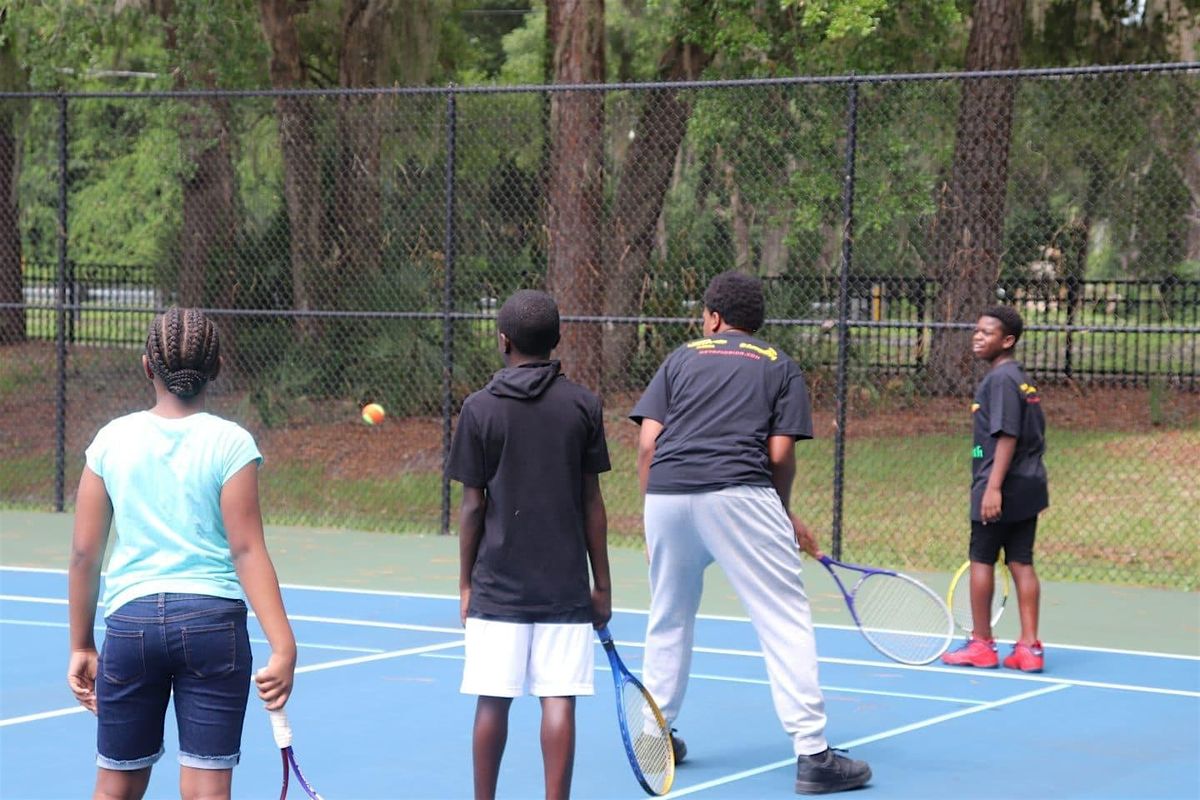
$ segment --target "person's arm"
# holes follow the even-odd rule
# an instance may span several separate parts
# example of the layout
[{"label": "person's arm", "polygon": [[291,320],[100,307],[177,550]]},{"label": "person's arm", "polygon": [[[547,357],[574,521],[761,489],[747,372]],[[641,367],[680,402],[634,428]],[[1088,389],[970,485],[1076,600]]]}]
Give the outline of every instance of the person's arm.
[{"label": "person's arm", "polygon": [[67,679],[70,689],[81,705],[96,713],[95,682],[98,658],[94,636],[95,615],[98,601],[101,568],[113,514],[111,502],[102,479],[86,465],[81,476],[76,501],[76,510],[69,566],[69,601],[70,655]]},{"label": "person's arm", "polygon": [[607,548],[607,518],[598,475],[590,473],[584,475],[584,488],[583,497],[586,544],[593,577],[592,600],[594,627],[598,628],[606,624],[610,620],[612,611],[611,579]]},{"label": "person's arm", "polygon": [[460,620],[465,625],[470,600],[471,576],[484,530],[484,520],[487,500],[483,488],[464,486],[460,509],[459,532],[460,568],[459,586],[460,594]]},{"label": "person's arm", "polygon": [[997,439],[992,468],[982,499],[980,509],[982,521],[986,523],[998,520],[1002,512],[1002,488],[1006,474],[1012,462],[1016,447],[1017,439],[1013,436],[1005,434],[1000,434]]},{"label": "person's arm", "polygon": [[650,468],[655,452],[657,439],[664,427],[660,421],[645,417],[641,422],[639,435],[637,461],[637,465],[640,489],[643,497],[646,493],[648,484]]},{"label": "person's arm", "polygon": [[819,558],[821,554],[814,537],[809,528],[794,514],[790,511],[790,495],[796,471],[794,450],[795,446],[795,437],[788,435],[775,435],[767,438],[768,458],[772,482],[791,523],[798,546],[812,557]]},{"label": "person's arm", "polygon": [[221,489],[220,506],[235,569],[243,589],[268,640],[272,653],[266,666],[255,675],[259,695],[270,711],[284,708],[292,690],[297,653],[294,635],[284,608],[276,572],[266,547],[259,499],[258,480],[258,464],[256,460],[245,465],[229,478]]}]

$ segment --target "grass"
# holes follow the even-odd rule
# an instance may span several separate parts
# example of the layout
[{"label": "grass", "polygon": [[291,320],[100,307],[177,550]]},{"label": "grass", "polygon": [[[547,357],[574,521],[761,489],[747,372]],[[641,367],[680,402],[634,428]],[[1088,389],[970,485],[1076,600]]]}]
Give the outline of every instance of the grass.
[{"label": "grass", "polygon": [[[1200,513],[1200,491],[1194,485],[1194,473],[1164,461],[1160,435],[1051,430],[1047,467],[1051,480],[1052,507],[1042,515],[1038,535],[1039,569],[1047,579],[1095,579],[1098,574],[1113,582],[1167,586],[1188,590],[1200,589],[1200,561],[1191,531]],[[924,435],[919,437],[852,440],[847,443],[842,548],[847,558],[914,569],[949,569],[965,559],[967,534],[968,442],[960,436]],[[297,462],[276,463],[264,469],[263,504],[271,523],[324,524],[369,530],[428,533],[440,529],[440,474],[435,471],[401,473],[388,480],[332,479],[319,466]],[[832,441],[824,440],[798,444],[798,469],[792,508],[819,531],[827,550],[832,519]],[[642,526],[633,447],[610,441],[613,470],[601,478],[613,540],[616,545],[640,545]],[[1176,432],[1171,449],[1182,462],[1185,453],[1200,452],[1200,430]],[[451,506],[453,528],[459,494],[455,484]]]},{"label": "grass", "polygon": [[[1200,515],[1200,491],[1196,479],[1196,454],[1200,452],[1200,417],[1196,395],[1164,384],[1144,390],[1107,390],[1095,393],[1060,387],[1047,394],[1051,507],[1041,517],[1038,536],[1039,570],[1048,579],[1087,580],[1200,590],[1200,552],[1193,532]],[[852,409],[845,458],[842,554],[848,559],[922,569],[949,570],[965,559],[970,436],[954,399],[881,396]],[[402,440],[354,438],[365,429],[335,422],[355,407],[333,410],[314,401],[313,422],[292,417],[265,433],[267,460],[262,473],[263,510],[269,523],[431,534],[441,528],[440,426],[429,420],[391,420]],[[54,474],[53,347],[33,345],[0,354],[0,507],[49,508],[52,500]],[[145,388],[131,363],[137,354],[100,348],[77,348],[69,361],[66,503],[70,505],[88,439],[97,427],[117,412],[145,407]],[[601,478],[614,546],[639,546],[643,532],[631,427],[614,407],[607,422],[613,471]],[[819,410],[821,439],[800,443],[792,508],[815,528],[827,549],[832,549],[833,442],[828,433],[828,410]],[[235,392],[218,398],[215,410],[255,425],[252,409]],[[395,453],[405,457],[388,469],[363,470]],[[392,450],[369,456],[356,448],[374,441]],[[454,486],[450,525],[455,526],[459,493]]]}]

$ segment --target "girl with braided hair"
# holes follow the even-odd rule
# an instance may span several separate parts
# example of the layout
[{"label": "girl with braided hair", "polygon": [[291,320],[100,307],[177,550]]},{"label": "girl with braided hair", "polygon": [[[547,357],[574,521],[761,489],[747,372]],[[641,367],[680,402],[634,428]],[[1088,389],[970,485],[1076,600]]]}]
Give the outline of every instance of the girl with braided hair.
[{"label": "girl with braided hair", "polygon": [[[267,709],[281,709],[291,693],[296,657],[295,641],[283,605],[275,570],[265,545],[256,474],[262,458],[251,435],[239,425],[205,412],[205,390],[221,368],[217,327],[199,310],[173,307],[152,321],[141,365],[157,396],[153,408],[114,419],[102,428],[88,448],[78,491],[69,573],[70,655],[67,682],[79,702],[98,716],[96,798],[142,798],[148,786],[151,769],[163,753],[163,726],[168,700],[173,697],[179,734],[180,789],[182,797],[230,798],[233,766],[237,765],[251,674],[251,650],[246,626],[248,597],[273,652],[254,680]],[[111,524],[118,531],[104,584],[105,634],[102,653],[97,653],[93,633],[103,557]]]}]

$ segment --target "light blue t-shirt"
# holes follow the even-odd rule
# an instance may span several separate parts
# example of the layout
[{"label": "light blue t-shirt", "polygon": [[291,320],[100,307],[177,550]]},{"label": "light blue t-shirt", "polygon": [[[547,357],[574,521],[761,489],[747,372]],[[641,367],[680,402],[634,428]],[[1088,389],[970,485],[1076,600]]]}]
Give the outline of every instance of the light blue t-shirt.
[{"label": "light blue t-shirt", "polygon": [[237,599],[245,599],[234,566],[220,508],[221,489],[227,480],[252,461],[261,463],[262,457],[250,433],[233,422],[202,412],[179,418],[164,418],[145,410],[115,419],[102,428],[86,451],[86,465],[103,480],[113,506],[113,520],[117,538],[108,564],[104,597],[106,617],[130,600],[161,592],[190,593]]}]

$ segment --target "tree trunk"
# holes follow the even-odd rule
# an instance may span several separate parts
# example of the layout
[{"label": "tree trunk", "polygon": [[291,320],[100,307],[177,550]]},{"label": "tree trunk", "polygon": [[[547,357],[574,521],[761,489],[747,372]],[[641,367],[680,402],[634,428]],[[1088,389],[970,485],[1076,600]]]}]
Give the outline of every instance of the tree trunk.
[{"label": "tree trunk", "polygon": [[[551,154],[547,184],[547,222],[549,253],[546,288],[555,297],[562,315],[596,315],[602,310],[602,250],[604,122],[604,95],[600,92],[554,92],[551,101]],[[604,75],[604,0],[562,0],[558,13],[559,30],[554,45],[554,81],[573,84],[602,82]],[[601,331],[592,323],[565,323],[558,353],[568,376],[599,392],[602,367]]]},{"label": "tree trunk", "polygon": [[[0,100],[0,303],[19,304],[23,302],[22,255],[17,187],[19,171],[19,138],[17,134],[18,124],[24,114],[26,100]],[[27,88],[21,69],[13,52],[12,35],[6,35],[0,42],[0,91],[20,91]],[[10,345],[24,342],[26,338],[25,312],[22,308],[0,308],[0,345]],[[8,33],[7,9],[0,12],[0,34]]]},{"label": "tree trunk", "polygon": [[[314,112],[314,101],[304,97],[282,96],[275,99],[283,164],[284,192],[288,215],[292,307],[298,311],[308,311],[318,306],[312,293],[312,285],[320,279],[324,249],[322,231],[323,214],[320,157],[315,132],[318,121]],[[301,7],[291,0],[261,0],[260,7],[263,31],[271,52],[269,68],[273,89],[293,89],[304,86],[305,75],[297,30],[294,17]],[[319,329],[318,321],[301,316],[296,319],[296,332],[303,340],[312,339]]]},{"label": "tree trunk", "polygon": [[[622,168],[611,217],[610,232],[605,238],[605,266],[606,284],[604,309],[605,315],[626,316],[641,313],[637,303],[655,243],[656,226],[661,215],[691,111],[690,97],[677,90],[662,89],[646,92],[634,131],[634,138]],[[660,81],[695,80],[712,57],[699,47],[676,38],[661,56],[656,79]],[[628,368],[637,344],[637,326],[618,324],[604,336],[605,382],[616,387],[631,376]]]},{"label": "tree trunk", "polygon": [[[989,303],[991,286],[998,277],[1002,251],[1009,150],[1017,84],[1013,79],[981,79],[962,81],[962,93],[950,182],[941,189],[933,230],[936,275],[940,288],[935,307],[935,319],[942,322],[972,322],[979,311]],[[975,3],[965,67],[972,71],[1017,68],[1023,17],[1023,0],[979,0]],[[970,334],[964,330],[937,329],[934,333],[929,361],[931,389],[949,394],[970,392],[974,360],[968,346]]]},{"label": "tree trunk", "polygon": [[[338,134],[333,215],[335,220],[334,240],[337,245],[337,262],[331,279],[334,295],[340,299],[351,275],[357,280],[380,273],[382,254],[381,116],[389,99],[380,95],[349,95],[338,98]],[[388,0],[344,0],[341,47],[339,55],[339,85],[346,88],[386,86],[387,48],[392,30],[393,3]]]},{"label": "tree trunk", "polygon": [[[211,301],[225,305],[232,305],[232,293],[237,284],[235,246],[238,224],[236,180],[232,159],[228,101],[222,97],[209,100],[185,100],[180,122],[182,161],[191,171],[181,176],[182,216],[178,278],[179,301],[182,306],[203,307]],[[211,67],[201,63],[186,63],[176,73],[175,88],[181,90],[199,87],[207,89],[218,88]],[[174,0],[159,0],[152,5],[164,24],[167,51],[183,56],[174,19]]]},{"label": "tree trunk", "polygon": [[236,181],[231,154],[228,101],[223,99],[186,101],[192,105],[183,113],[181,142],[185,164],[192,168],[191,174],[182,175],[182,221],[180,239],[179,288],[181,306],[202,307],[211,303],[229,308],[235,301],[234,293],[237,282],[235,246],[239,216],[236,210]]}]

